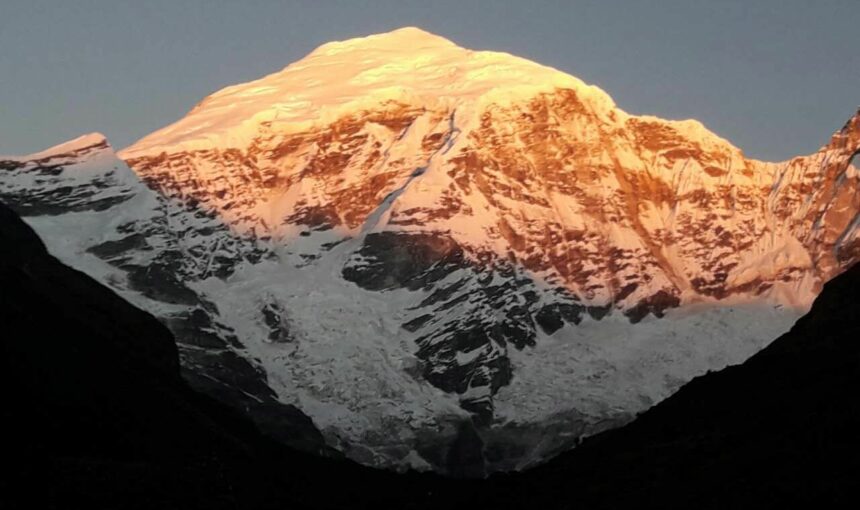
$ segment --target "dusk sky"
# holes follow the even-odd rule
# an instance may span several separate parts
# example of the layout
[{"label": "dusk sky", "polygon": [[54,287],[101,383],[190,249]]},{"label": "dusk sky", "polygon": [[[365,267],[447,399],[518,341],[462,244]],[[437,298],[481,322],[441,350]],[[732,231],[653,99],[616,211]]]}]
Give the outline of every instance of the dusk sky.
[{"label": "dusk sky", "polygon": [[814,151],[853,114],[860,101],[860,0],[795,0],[535,1],[513,0],[483,1],[218,1],[149,0],[145,2],[80,0],[2,0],[0,18],[0,155],[32,152],[88,132],[103,132],[117,149],[181,117],[203,97],[225,86],[247,81],[281,69],[326,42],[387,31],[407,25],[417,26],[469,48],[505,51],[565,71],[606,90],[624,111],[677,119],[694,117],[753,157],[775,161]]}]

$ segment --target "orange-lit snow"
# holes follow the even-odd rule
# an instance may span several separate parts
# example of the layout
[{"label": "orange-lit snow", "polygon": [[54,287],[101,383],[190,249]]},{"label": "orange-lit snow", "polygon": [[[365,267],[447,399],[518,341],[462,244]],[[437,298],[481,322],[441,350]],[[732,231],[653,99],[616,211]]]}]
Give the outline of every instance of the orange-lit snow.
[{"label": "orange-lit snow", "polygon": [[567,74],[506,53],[463,49],[447,39],[410,27],[382,34],[325,44],[283,70],[254,81],[225,88],[204,99],[181,120],[144,138],[119,154],[124,160],[159,151],[191,150],[216,146],[221,148],[245,145],[254,136],[260,122],[272,122],[279,130],[294,131],[335,120],[345,113],[378,106],[383,101],[392,100],[412,104],[451,108],[480,101],[498,103],[532,96],[539,92],[562,88],[575,89],[591,100],[596,108],[606,111],[615,107],[611,98],[601,90]]}]

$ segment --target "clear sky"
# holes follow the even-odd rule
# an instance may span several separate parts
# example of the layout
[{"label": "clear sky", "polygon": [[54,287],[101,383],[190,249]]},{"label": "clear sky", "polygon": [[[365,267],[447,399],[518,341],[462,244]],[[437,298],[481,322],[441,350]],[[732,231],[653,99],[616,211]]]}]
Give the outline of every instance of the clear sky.
[{"label": "clear sky", "polygon": [[411,24],[446,37],[467,48],[505,51],[558,68],[604,89],[628,112],[652,114],[668,118],[696,118],[755,158],[779,160],[816,150],[855,110],[860,101],[860,0],[549,0],[441,1],[324,0],[292,1],[262,0],[0,0],[0,154],[28,153],[88,132],[101,131],[118,149],[179,118],[210,92],[279,70],[325,42],[387,31]]}]

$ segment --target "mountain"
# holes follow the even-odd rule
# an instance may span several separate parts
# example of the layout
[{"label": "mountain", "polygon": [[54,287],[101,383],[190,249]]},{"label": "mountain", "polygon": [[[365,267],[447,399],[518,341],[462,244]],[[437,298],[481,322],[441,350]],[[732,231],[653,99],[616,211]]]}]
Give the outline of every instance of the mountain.
[{"label": "mountain", "polygon": [[0,504],[5,508],[536,508],[617,508],[632,505],[648,508],[774,508],[802,504],[832,508],[856,506],[855,480],[860,472],[860,444],[855,433],[860,421],[860,407],[852,397],[860,376],[860,321],[860,264],[827,283],[808,314],[787,333],[743,364],[701,376],[627,426],[587,439],[580,447],[529,471],[477,480],[452,480],[430,475],[398,474],[361,467],[350,462],[292,451],[261,435],[246,418],[190,388],[180,375],[178,351],[168,330],[151,315],[133,307],[116,294],[50,256],[36,234],[8,208],[0,204],[0,286],[0,317],[6,334],[2,337],[3,447],[7,475],[0,482]]},{"label": "mountain", "polygon": [[[102,137],[90,136],[43,153],[0,161],[0,197],[24,216],[61,260],[87,273],[162,320],[178,338],[184,372],[194,387],[250,414],[265,431],[286,441],[301,435],[281,432],[299,410],[311,418],[329,445],[366,464],[475,475],[530,466],[573,446],[583,437],[627,422],[699,374],[742,362],[784,331],[805,311],[823,284],[858,260],[858,170],[852,160],[860,147],[860,112],[817,153],[781,163],[757,162],[695,121],[671,121],[624,113],[604,92],[556,70],[506,54],[470,51],[419,29],[408,29],[325,45],[278,73],[214,93],[177,122],[114,154]],[[314,437],[298,442],[317,448]]]}]

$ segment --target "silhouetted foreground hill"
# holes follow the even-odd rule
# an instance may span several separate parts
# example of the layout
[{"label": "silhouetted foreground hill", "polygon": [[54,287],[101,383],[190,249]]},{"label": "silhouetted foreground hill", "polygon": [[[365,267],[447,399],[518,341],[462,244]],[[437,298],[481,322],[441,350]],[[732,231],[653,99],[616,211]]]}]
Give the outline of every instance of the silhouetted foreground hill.
[{"label": "silhouetted foreground hill", "polygon": [[856,501],[860,474],[860,399],[860,265],[829,282],[811,310],[792,330],[744,364],[698,378],[627,427],[599,435],[573,451],[529,472],[477,480],[447,480],[434,476],[380,472],[342,461],[293,452],[263,437],[244,418],[189,389],[179,375],[176,349],[170,334],[154,317],[137,309],[85,275],[63,265],[49,255],[34,232],[6,207],[0,204],[0,323],[2,327],[2,459],[7,475],[0,480],[0,507],[7,508],[554,508],[762,508],[801,504],[822,508],[846,506]]}]

